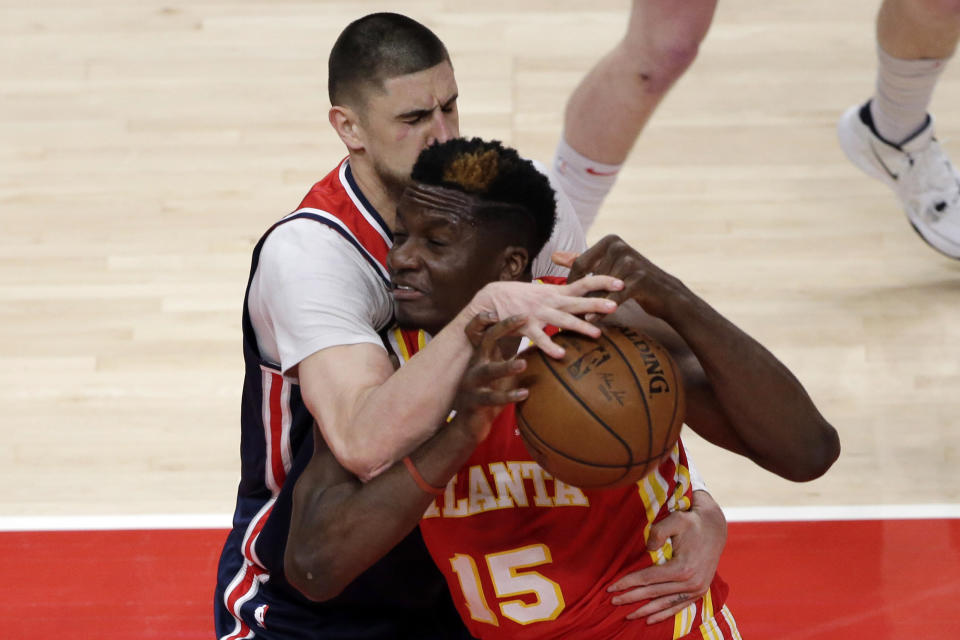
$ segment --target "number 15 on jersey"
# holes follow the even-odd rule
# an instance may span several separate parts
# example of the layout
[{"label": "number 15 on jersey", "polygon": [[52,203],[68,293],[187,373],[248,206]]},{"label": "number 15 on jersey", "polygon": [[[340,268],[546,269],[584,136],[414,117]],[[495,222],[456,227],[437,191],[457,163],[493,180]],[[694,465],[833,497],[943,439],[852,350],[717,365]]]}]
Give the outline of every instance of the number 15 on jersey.
[{"label": "number 15 on jersey", "polygon": [[[542,544],[535,544],[511,550],[488,554],[484,556],[501,615],[521,625],[553,620],[563,611],[565,605],[560,586],[540,573],[526,569],[552,563],[549,547]],[[500,626],[499,618],[489,606],[475,561],[470,555],[456,554],[450,558],[452,570],[456,574],[471,617],[480,622]],[[537,601],[529,603],[515,597],[525,594],[533,594]]]}]

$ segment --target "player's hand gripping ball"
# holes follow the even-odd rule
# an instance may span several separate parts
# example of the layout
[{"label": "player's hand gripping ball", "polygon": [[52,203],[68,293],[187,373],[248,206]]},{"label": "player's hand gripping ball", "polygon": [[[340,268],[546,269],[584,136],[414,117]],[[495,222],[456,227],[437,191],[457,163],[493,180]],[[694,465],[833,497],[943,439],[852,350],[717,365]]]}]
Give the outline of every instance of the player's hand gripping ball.
[{"label": "player's hand gripping ball", "polygon": [[677,442],[685,416],[684,393],[678,369],[666,349],[647,335],[626,327],[604,326],[602,336],[596,340],[574,333],[559,333],[552,339],[567,350],[563,360],[552,359],[534,347],[523,352],[528,365],[520,381],[520,385],[529,389],[529,397],[517,405],[516,414],[520,433],[532,457],[554,477],[577,487],[594,489],[619,487],[637,482],[659,465]]}]

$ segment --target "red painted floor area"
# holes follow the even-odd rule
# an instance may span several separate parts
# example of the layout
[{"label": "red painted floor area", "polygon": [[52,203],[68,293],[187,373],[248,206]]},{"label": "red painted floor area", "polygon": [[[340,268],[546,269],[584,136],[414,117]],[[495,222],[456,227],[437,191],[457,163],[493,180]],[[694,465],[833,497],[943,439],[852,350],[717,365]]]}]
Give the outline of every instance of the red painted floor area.
[{"label": "red painted floor area", "polygon": [[732,523],[729,528],[729,540],[719,569],[731,585],[730,604],[745,639],[810,640],[901,640],[960,637],[960,520],[890,520],[872,521],[761,523]]},{"label": "red painted floor area", "polygon": [[[893,640],[958,637],[960,630],[960,520],[733,523],[720,570],[731,585],[731,605],[745,640],[819,640],[848,639]],[[107,640],[212,638],[212,593],[217,557],[226,532],[217,530],[166,530],[152,531],[0,532],[0,638],[12,640],[83,639]]]}]

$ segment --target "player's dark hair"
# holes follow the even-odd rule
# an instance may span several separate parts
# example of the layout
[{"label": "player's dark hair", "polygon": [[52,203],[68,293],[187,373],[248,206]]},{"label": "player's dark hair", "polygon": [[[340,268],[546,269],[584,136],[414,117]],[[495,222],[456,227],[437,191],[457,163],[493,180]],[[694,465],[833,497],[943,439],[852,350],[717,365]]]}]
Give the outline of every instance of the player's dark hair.
[{"label": "player's dark hair", "polygon": [[495,230],[504,240],[526,248],[531,259],[540,252],[552,233],[556,219],[556,204],[554,191],[547,178],[528,160],[521,158],[515,150],[504,146],[498,141],[485,141],[479,138],[457,138],[429,147],[421,152],[412,172],[413,181],[457,190],[477,197],[471,213],[477,220]]},{"label": "player's dark hair", "polygon": [[418,22],[400,14],[384,12],[370,14],[349,24],[339,36],[330,53],[328,64],[328,93],[332,105],[362,106],[365,89],[374,88],[381,91],[387,79],[428,69],[450,59],[445,46],[431,30]]}]

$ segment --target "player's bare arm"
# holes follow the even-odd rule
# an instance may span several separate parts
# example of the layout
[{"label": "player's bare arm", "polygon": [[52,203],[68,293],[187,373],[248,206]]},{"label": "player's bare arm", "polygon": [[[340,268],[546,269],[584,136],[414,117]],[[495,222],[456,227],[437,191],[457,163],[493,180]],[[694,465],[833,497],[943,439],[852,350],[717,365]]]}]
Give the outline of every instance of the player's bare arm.
[{"label": "player's bare arm", "polygon": [[[495,282],[483,287],[463,310],[400,370],[395,373],[386,352],[377,345],[366,344],[332,347],[313,354],[300,363],[298,370],[303,398],[332,452],[344,466],[363,480],[374,477],[432,435],[440,425],[452,405],[458,382],[470,359],[470,346],[464,330],[470,320],[480,313],[491,312],[499,317],[524,316],[524,325],[518,330],[551,355],[561,357],[564,351],[543,333],[542,327],[548,323],[595,337],[600,330],[578,316],[587,313],[608,313],[616,308],[616,303],[608,299],[584,296],[594,291],[615,292],[624,285],[613,277],[598,275],[567,285],[543,285],[514,282]],[[447,372],[444,376],[436,376],[437,371]]]},{"label": "player's bare arm", "polygon": [[467,460],[479,442],[485,438],[498,411],[506,404],[523,400],[527,390],[517,388],[515,376],[524,370],[524,360],[516,358],[503,359],[496,341],[523,328],[528,319],[519,315],[497,323],[493,313],[485,313],[472,318],[463,335],[478,349],[465,348],[469,365],[459,385],[455,406],[458,413],[450,425],[437,433],[409,456],[414,472],[430,491],[425,491],[404,462],[396,463],[368,483],[363,483],[342,466],[320,438],[316,440],[314,453],[294,491],[292,517],[284,562],[287,579],[308,598],[318,601],[334,598],[351,582],[404,538],[418,523],[421,516],[435,495]]},{"label": "player's bare arm", "polygon": [[823,418],[796,377],[765,348],[684,286],[682,282],[653,264],[617,236],[607,236],[572,262],[571,279],[587,273],[603,273],[617,276],[625,281],[625,288],[609,296],[622,303],[619,313],[632,314],[631,327],[643,321],[647,331],[671,350],[683,371],[687,396],[687,424],[705,438],[714,443],[746,456],[765,469],[792,481],[807,481],[822,476],[838,457],[840,448],[837,431]]}]

